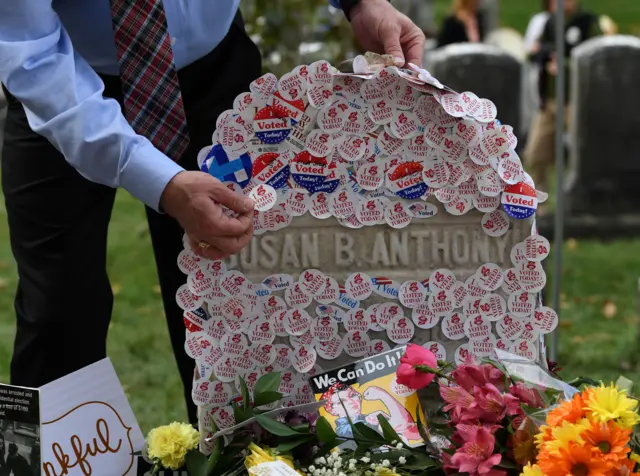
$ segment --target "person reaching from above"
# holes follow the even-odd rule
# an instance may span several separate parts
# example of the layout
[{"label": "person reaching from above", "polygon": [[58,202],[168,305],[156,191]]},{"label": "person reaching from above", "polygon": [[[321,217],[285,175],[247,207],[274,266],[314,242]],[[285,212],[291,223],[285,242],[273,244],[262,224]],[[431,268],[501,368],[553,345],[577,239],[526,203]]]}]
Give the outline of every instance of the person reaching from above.
[{"label": "person reaching from above", "polygon": [[478,0],[453,0],[453,13],[444,20],[442,27],[437,40],[437,46],[442,47],[450,44],[467,42],[478,43],[484,40],[485,35],[482,12],[479,9]]},{"label": "person reaching from above", "polygon": [[[195,362],[184,352],[185,334],[182,310],[176,305],[175,294],[185,279],[176,264],[185,232],[187,246],[204,259],[222,259],[238,252],[252,240],[253,202],[230,191],[211,175],[198,171],[197,154],[210,143],[218,115],[233,107],[234,97],[249,90],[249,84],[261,75],[261,53],[246,33],[237,0],[32,0],[0,2],[0,78],[8,103],[1,173],[12,248],[19,274],[15,305],[17,328],[11,371],[11,384],[38,387],[104,358],[114,296],[106,272],[107,231],[117,187],[124,188],[145,204],[171,343],[182,379],[191,423],[198,420],[190,394]],[[410,61],[420,65],[425,42],[423,32],[385,0],[329,0],[350,18],[356,37],[365,49],[393,55],[399,67]],[[234,219],[223,214],[223,206],[238,213]]]}]

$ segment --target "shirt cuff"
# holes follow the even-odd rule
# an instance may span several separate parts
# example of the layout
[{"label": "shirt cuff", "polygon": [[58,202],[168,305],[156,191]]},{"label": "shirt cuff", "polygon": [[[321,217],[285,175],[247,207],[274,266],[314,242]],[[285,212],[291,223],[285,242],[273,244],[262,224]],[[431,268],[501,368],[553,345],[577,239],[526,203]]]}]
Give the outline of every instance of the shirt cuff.
[{"label": "shirt cuff", "polygon": [[156,211],[160,212],[160,199],[166,186],[174,176],[183,171],[182,167],[155,148],[150,142],[143,140],[132,153],[131,157],[120,173],[120,185],[134,196]]}]

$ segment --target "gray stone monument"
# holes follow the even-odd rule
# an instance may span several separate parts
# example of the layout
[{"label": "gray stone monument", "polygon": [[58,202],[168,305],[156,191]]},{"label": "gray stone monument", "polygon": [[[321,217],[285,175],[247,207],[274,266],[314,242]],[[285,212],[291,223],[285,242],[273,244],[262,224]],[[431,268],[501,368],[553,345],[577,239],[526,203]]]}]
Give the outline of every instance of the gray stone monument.
[{"label": "gray stone monument", "polygon": [[[231,258],[228,264],[230,268],[239,269],[252,281],[258,283],[271,273],[286,273],[298,277],[306,268],[318,269],[342,283],[349,275],[359,270],[372,277],[383,276],[401,283],[409,279],[419,280],[428,278],[433,271],[444,268],[452,270],[460,282],[475,274],[482,264],[492,262],[506,270],[512,266],[510,255],[512,247],[531,234],[531,220],[511,220],[511,228],[504,236],[496,238],[490,237],[482,231],[481,223],[482,213],[475,210],[459,217],[447,214],[442,205],[431,199],[438,207],[438,213],[429,219],[415,220],[404,229],[393,229],[385,224],[353,230],[341,226],[334,217],[324,220],[315,219],[308,214],[295,218],[291,225],[281,230],[254,237],[250,245],[238,255]],[[448,360],[453,361],[455,350],[463,341],[446,339],[439,324],[430,329],[417,329],[412,342],[421,344],[436,340],[445,346]],[[333,361],[317,360],[323,368],[329,369],[358,359],[344,355]],[[387,300],[374,294],[364,302],[364,307]],[[382,339],[390,343],[385,332],[370,332],[371,339]]]},{"label": "gray stone monument", "polygon": [[398,10],[413,20],[415,24],[421,28],[427,35],[432,37],[437,35],[438,27],[435,20],[435,0],[396,0],[392,3]]},{"label": "gray stone monument", "polygon": [[480,5],[480,9],[483,14],[483,20],[485,31],[487,35],[498,28],[499,24],[499,0],[480,0],[479,5]]},{"label": "gray stone monument", "polygon": [[[428,53],[425,59],[426,68],[443,83],[459,92],[471,91],[481,97],[487,98],[494,102],[499,112],[498,117],[503,124],[507,124],[512,126],[517,137],[522,137],[524,133],[522,124],[523,66],[521,61],[497,47],[481,44],[462,43],[448,46]],[[518,150],[524,145],[519,143]]]},{"label": "gray stone monument", "polygon": [[640,194],[636,191],[640,180],[640,99],[638,81],[640,77],[640,38],[628,36],[615,36],[595,38],[574,49],[571,67],[570,146],[570,171],[567,184],[568,200],[567,216],[585,214],[608,217],[613,215],[640,214]]}]

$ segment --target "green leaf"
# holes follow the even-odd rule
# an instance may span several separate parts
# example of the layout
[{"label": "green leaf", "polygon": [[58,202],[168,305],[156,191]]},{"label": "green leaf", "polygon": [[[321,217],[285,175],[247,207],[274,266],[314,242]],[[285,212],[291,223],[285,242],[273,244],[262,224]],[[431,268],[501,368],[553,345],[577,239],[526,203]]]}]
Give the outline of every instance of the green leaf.
[{"label": "green leaf", "polygon": [[409,458],[412,454],[411,450],[405,448],[399,450],[395,449],[388,451],[377,452],[371,455],[371,463],[378,463],[387,459],[390,461],[397,461],[401,457]]},{"label": "green leaf", "polygon": [[346,441],[339,438],[337,438],[330,442],[323,444],[313,458],[318,458],[324,456],[330,452],[333,449]]},{"label": "green leaf", "polygon": [[314,435],[305,435],[288,440],[281,443],[277,446],[277,450],[281,453],[287,452],[301,445],[315,441]]},{"label": "green leaf", "polygon": [[207,476],[207,458],[204,454],[197,450],[192,450],[187,453],[185,458],[187,472],[189,476]]},{"label": "green leaf", "polygon": [[358,445],[354,453],[354,458],[357,459],[364,457],[367,452],[370,452],[370,446],[365,444],[361,444],[363,445]]},{"label": "green leaf", "polygon": [[424,426],[422,422],[421,417],[422,409],[420,404],[418,404],[416,410],[416,422],[418,431],[421,436],[425,442],[429,442],[429,437],[425,427]]},{"label": "green leaf", "polygon": [[363,440],[367,440],[372,443],[378,443],[384,446],[385,442],[385,438],[372,428],[368,426],[363,422],[359,422],[354,425],[360,435],[361,435]]},{"label": "green leaf", "polygon": [[317,419],[316,424],[316,434],[319,441],[323,443],[327,443],[331,442],[335,440],[337,436],[336,432],[328,421],[323,415]]},{"label": "green leaf", "polygon": [[256,420],[260,426],[269,432],[275,435],[284,437],[289,436],[299,436],[303,434],[293,429],[287,425],[274,420],[264,415],[260,414],[256,414],[255,417]]},{"label": "green leaf", "polygon": [[627,395],[631,395],[632,390],[633,386],[634,385],[632,381],[623,376],[620,376],[616,382],[616,384],[615,384],[618,389],[627,393]]},{"label": "green leaf", "polygon": [[244,410],[246,410],[250,407],[251,403],[250,398],[249,391],[247,386],[246,383],[242,377],[239,378],[240,382],[241,391],[242,399],[242,405]]},{"label": "green leaf", "polygon": [[497,466],[501,468],[508,469],[519,469],[520,467],[512,461],[508,460],[506,460],[503,458],[499,464]]},{"label": "green leaf", "polygon": [[271,372],[261,377],[256,383],[254,387],[254,403],[257,398],[259,394],[267,392],[276,392],[279,388],[281,377],[281,372]]},{"label": "green leaf", "polygon": [[232,402],[232,406],[234,413],[235,420],[237,424],[241,423],[253,417],[253,411],[251,407],[245,408],[241,407],[237,402]]},{"label": "green leaf", "polygon": [[403,469],[416,470],[423,470],[437,466],[436,462],[426,454],[418,451],[412,453],[410,457],[407,459],[407,463],[401,466]]},{"label": "green leaf", "polygon": [[398,442],[402,442],[402,440],[384,416],[379,414],[378,419],[380,426],[382,430],[385,441],[390,444],[394,441]]},{"label": "green leaf", "polygon": [[[218,463],[223,449],[224,449],[224,437],[220,437],[215,440],[215,445],[206,463],[205,476],[209,476],[213,474],[213,471]],[[211,425],[213,434],[217,433],[217,428],[216,424],[212,420]]]},{"label": "green leaf", "polygon": [[254,406],[259,407],[273,403],[278,401],[282,399],[283,395],[279,392],[271,391],[264,391],[266,392],[256,393],[254,391]]}]

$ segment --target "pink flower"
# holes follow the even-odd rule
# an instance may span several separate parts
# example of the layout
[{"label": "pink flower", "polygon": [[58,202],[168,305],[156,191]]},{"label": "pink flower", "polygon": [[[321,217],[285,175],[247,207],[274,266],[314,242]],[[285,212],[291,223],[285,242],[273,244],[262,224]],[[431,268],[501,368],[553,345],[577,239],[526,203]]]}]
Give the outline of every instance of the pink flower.
[{"label": "pink flower", "polygon": [[475,397],[462,387],[458,386],[450,386],[440,385],[440,394],[443,400],[448,404],[443,409],[445,412],[452,411],[452,420],[457,423],[458,422],[464,420],[464,413],[471,407],[475,405],[474,398]]},{"label": "pink flower", "polygon": [[474,386],[481,386],[487,383],[493,384],[496,388],[503,389],[504,381],[504,374],[498,369],[492,365],[488,364],[481,365],[461,365],[451,374],[455,382],[470,392]]},{"label": "pink flower", "polygon": [[475,387],[473,393],[475,404],[469,408],[469,414],[485,422],[499,422],[507,415],[511,416],[516,415],[520,412],[520,403],[518,399],[512,395],[508,394],[503,394],[492,384],[488,383],[481,387]]},{"label": "pink flower", "polygon": [[519,382],[509,388],[509,393],[516,397],[523,403],[533,408],[542,408],[544,404],[539,392],[536,388],[532,388],[528,387],[521,382]]},{"label": "pink flower", "polygon": [[400,358],[400,365],[396,372],[397,376],[397,382],[412,389],[418,390],[425,387],[431,383],[436,375],[432,372],[429,372],[427,369],[437,370],[437,360],[434,354],[430,351],[418,345],[412,344],[408,344],[405,355]]},{"label": "pink flower", "polygon": [[467,434],[468,438],[462,447],[458,449],[451,458],[450,465],[455,468],[461,473],[468,473],[471,475],[485,475],[494,474],[492,468],[501,462],[501,454],[493,454],[495,442],[495,438],[488,429],[478,426],[473,426]]}]

